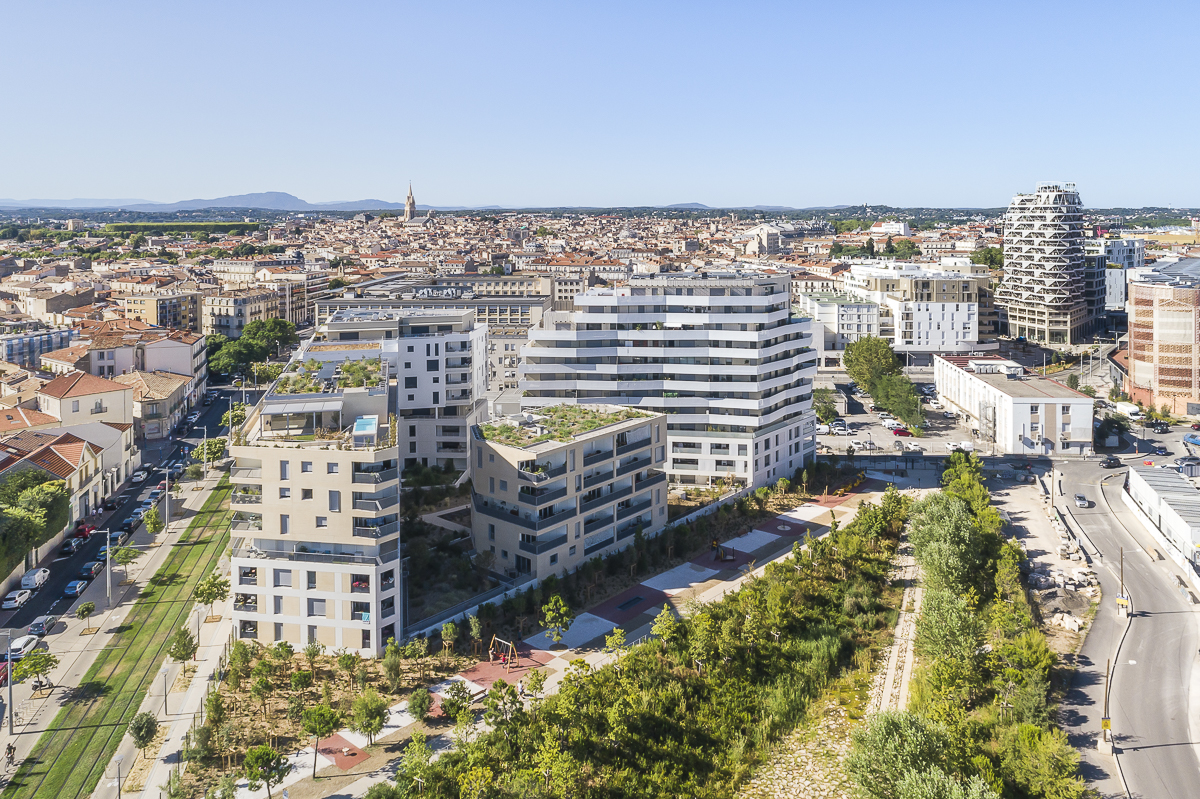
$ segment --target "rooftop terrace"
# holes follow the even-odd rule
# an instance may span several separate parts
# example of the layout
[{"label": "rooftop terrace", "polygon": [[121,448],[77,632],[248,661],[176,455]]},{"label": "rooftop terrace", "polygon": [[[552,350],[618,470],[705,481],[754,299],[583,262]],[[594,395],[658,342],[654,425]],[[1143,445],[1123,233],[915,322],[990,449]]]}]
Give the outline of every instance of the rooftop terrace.
[{"label": "rooftop terrace", "polygon": [[539,409],[537,413],[523,414],[480,426],[479,430],[484,439],[494,443],[523,448],[550,441],[567,443],[582,435],[613,424],[640,418],[650,418],[651,414],[617,406],[603,405],[555,405]]}]

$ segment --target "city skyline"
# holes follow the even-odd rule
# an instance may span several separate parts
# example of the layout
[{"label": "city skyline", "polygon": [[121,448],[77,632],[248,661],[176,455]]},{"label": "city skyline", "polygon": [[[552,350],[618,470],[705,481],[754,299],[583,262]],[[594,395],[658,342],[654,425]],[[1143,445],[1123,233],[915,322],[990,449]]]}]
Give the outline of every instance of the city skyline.
[{"label": "city skyline", "polygon": [[[369,198],[401,202],[410,179],[429,206],[632,207],[697,202],[711,207],[877,205],[900,207],[1002,207],[1023,187],[1061,179],[1078,183],[1086,207],[1200,206],[1193,165],[1179,157],[1177,131],[1188,129],[1197,113],[1178,103],[1178,86],[1131,72],[1119,54],[1129,41],[1155,40],[1157,72],[1186,74],[1185,39],[1196,8],[1164,3],[1113,25],[1116,5],[1007,6],[1003,15],[930,3],[900,17],[878,4],[854,9],[763,3],[733,8],[715,4],[595,8],[377,5],[350,16],[331,6],[262,4],[238,9],[236,17],[200,8],[124,14],[78,5],[65,8],[73,24],[57,27],[52,58],[33,34],[57,22],[40,6],[10,9],[10,42],[0,61],[9,74],[26,76],[9,88],[8,107],[34,109],[56,93],[67,106],[88,100],[78,124],[55,125],[40,117],[6,128],[0,139],[12,156],[0,188],[1,197],[133,197],[161,201],[284,190],[314,202]],[[1161,108],[1164,122],[1137,126],[1137,151],[1119,109]],[[1085,102],[1065,105],[1062,92],[1093,92]]]}]

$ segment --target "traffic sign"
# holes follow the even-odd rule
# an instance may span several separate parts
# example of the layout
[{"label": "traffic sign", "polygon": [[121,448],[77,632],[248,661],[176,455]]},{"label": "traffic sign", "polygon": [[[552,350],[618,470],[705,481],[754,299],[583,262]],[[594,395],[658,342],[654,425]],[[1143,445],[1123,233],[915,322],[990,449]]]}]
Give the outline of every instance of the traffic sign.
[{"label": "traffic sign", "polygon": [[1116,603],[1118,607],[1127,607],[1130,605],[1130,601],[1128,597],[1120,596],[1118,595],[1116,598]]},{"label": "traffic sign", "polygon": [[[1106,717],[1101,719],[1102,726],[1102,730],[1111,730],[1111,719]],[[286,795],[284,799],[287,799]]]}]

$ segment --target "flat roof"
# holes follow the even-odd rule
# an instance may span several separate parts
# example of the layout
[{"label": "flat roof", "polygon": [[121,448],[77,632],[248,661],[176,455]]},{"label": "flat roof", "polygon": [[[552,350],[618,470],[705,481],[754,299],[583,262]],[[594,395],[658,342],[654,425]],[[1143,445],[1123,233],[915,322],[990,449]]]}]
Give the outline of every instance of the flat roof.
[{"label": "flat roof", "polygon": [[970,361],[993,362],[999,364],[1009,363],[1009,359],[996,356],[937,356],[939,358],[1003,393],[1011,397],[1019,399],[1085,400],[1092,403],[1094,399],[1051,378],[1040,375],[1027,373],[1021,375],[1017,378],[1013,378],[1002,372],[992,373],[979,373],[970,368]]}]

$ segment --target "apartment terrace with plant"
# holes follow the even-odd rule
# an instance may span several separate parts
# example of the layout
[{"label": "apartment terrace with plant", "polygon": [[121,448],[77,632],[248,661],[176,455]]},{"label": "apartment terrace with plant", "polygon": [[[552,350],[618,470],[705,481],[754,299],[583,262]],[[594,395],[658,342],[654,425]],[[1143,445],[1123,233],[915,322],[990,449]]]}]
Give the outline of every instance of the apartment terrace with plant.
[{"label": "apartment terrace with plant", "polygon": [[389,637],[403,637],[403,578],[400,559],[398,450],[390,391],[391,365],[374,344],[306,342],[239,428],[233,431],[231,476],[233,519],[231,533],[235,636],[270,644],[283,639],[298,648],[315,639],[332,649],[342,648],[373,656],[381,652]]},{"label": "apartment terrace with plant", "polygon": [[547,313],[541,326],[530,330],[530,344],[523,349],[521,370],[522,408],[532,410],[560,403],[612,403],[665,414],[671,458],[665,467],[671,483],[690,485],[764,485],[790,475],[815,456],[815,419],[812,409],[812,385],[817,369],[818,352],[813,343],[810,319],[791,315],[788,276],[726,271],[678,273],[630,280],[626,286],[592,289],[576,296],[574,311]]},{"label": "apartment terrace with plant", "polygon": [[666,456],[665,416],[613,405],[562,404],[472,427],[473,535],[477,552],[487,553],[495,570],[513,577],[539,577],[574,569],[593,556],[606,556],[631,544],[639,531],[646,536],[657,534],[667,521],[665,460]]}]

